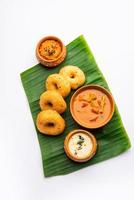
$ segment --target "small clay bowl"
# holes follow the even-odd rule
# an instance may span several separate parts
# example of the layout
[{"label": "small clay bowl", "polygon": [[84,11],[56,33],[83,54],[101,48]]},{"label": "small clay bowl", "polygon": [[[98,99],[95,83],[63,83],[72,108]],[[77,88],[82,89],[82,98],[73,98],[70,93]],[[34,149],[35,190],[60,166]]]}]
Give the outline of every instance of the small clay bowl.
[{"label": "small clay bowl", "polygon": [[[95,155],[97,148],[97,142],[95,137],[89,132],[85,130],[81,129],[77,129],[72,131],[71,131],[66,137],[64,141],[64,148],[65,152],[70,159],[77,162],[85,162],[89,160]],[[81,136],[85,135],[87,139],[88,138],[89,138],[90,143],[87,144],[91,145],[92,143],[92,146],[90,150],[89,149],[89,153],[88,151],[85,156],[81,157],[80,158],[77,154],[76,156],[70,149],[69,146],[70,139],[74,136],[79,134],[83,135]]]},{"label": "small clay bowl", "polygon": [[[114,104],[114,100],[110,92],[103,87],[102,87],[98,85],[87,85],[85,86],[84,86],[80,88],[72,95],[70,103],[70,108],[71,114],[74,120],[80,125],[86,128],[93,129],[99,128],[102,127],[108,123],[111,119],[113,115],[115,107]],[[100,92],[107,97],[109,103],[108,103],[109,105],[109,110],[107,105],[106,107],[108,108],[106,108],[104,113],[107,112],[107,115],[100,115],[98,114],[100,121],[96,122],[92,122],[91,124],[89,120],[88,123],[83,120],[82,119],[80,116],[78,117],[74,109],[75,106],[74,106],[77,96],[85,91],[90,91],[91,89],[91,91],[96,90]],[[88,117],[90,117],[90,115],[88,112]],[[81,115],[82,117],[82,114]],[[107,117],[104,117],[105,116]]]},{"label": "small clay bowl", "polygon": [[[39,62],[43,65],[49,67],[56,67],[58,65],[65,59],[66,55],[66,48],[62,41],[58,38],[54,36],[49,36],[42,38],[38,43],[36,49],[36,56]],[[53,49],[51,48],[47,49],[47,51],[50,55],[50,59],[49,60],[49,55],[46,56],[46,57],[40,54],[42,53],[40,51],[41,45],[45,42],[47,41],[53,41],[57,43],[60,48],[60,50],[58,51],[60,51],[56,57],[54,56],[54,58],[52,58],[52,54],[53,54],[53,56],[57,50],[53,48]],[[44,50],[45,52],[45,49]]]}]

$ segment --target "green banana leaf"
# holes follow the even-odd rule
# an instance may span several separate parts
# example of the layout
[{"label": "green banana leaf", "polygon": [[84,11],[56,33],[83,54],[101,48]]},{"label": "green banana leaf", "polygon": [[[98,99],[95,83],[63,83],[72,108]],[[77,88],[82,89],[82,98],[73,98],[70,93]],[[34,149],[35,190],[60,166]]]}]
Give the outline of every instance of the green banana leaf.
[{"label": "green banana leaf", "polygon": [[[77,163],[69,159],[66,155],[63,148],[63,144],[65,136],[72,130],[77,128],[81,128],[73,119],[70,113],[69,105],[70,99],[74,91],[73,90],[66,99],[67,104],[68,108],[64,114],[62,115],[66,122],[66,127],[64,133],[60,135],[55,137],[43,135],[36,129],[41,151],[43,164],[44,174],[47,177],[58,175],[64,175],[99,162],[113,157],[118,155],[130,148],[130,142],[121,120],[121,118],[116,105],[115,107],[115,111],[113,116],[111,120],[108,124],[101,128],[94,130],[88,130],[94,134],[97,139],[98,145],[98,149],[96,155],[92,159],[85,163]],[[21,73],[21,78],[25,92],[27,96],[28,100],[34,123],[35,123],[37,115],[40,111],[39,102],[39,98],[45,89],[45,81],[48,75],[59,72],[60,68],[66,65],[75,65],[80,67],[84,72],[86,76],[86,84],[97,84],[102,86],[109,90],[108,86],[101,72],[98,67],[91,51],[88,45],[83,36],[79,36],[67,46],[67,56],[64,62],[55,68],[46,68],[39,64]]]}]

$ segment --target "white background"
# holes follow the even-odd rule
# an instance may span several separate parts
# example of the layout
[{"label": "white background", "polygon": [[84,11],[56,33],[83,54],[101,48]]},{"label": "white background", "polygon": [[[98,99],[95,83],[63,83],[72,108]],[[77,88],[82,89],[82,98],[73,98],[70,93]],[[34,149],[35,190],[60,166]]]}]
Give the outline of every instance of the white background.
[{"label": "white background", "polygon": [[[98,200],[114,200],[112,199],[130,200],[134,199],[134,150],[133,146],[134,140],[134,0],[76,0],[39,0],[35,1],[21,0],[0,0],[0,96],[0,121],[1,125],[0,130],[0,200],[68,200],[66,199],[74,200],[89,199]],[[67,44],[81,34],[83,34],[88,42],[93,52],[99,66],[107,80],[117,103],[125,126],[132,142],[132,148],[124,154],[112,159],[65,176],[61,176],[49,178],[44,178],[43,174],[40,150],[34,126],[24,91],[22,87],[19,75],[21,72],[38,63],[35,56],[35,47],[39,39],[47,35],[55,35],[59,37]]]}]

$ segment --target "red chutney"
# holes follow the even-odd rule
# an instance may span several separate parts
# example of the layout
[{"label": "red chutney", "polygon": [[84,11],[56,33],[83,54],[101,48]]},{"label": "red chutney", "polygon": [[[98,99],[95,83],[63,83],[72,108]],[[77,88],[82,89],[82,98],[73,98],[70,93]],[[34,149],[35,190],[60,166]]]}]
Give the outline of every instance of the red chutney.
[{"label": "red chutney", "polygon": [[111,118],[113,114],[114,110],[114,105],[113,100],[110,94],[107,90],[103,89],[100,87],[91,87],[91,89],[89,85],[89,89],[88,87],[79,92],[74,95],[73,99],[71,104],[72,104],[71,112],[73,116],[74,119],[81,125],[88,128],[98,128],[106,124]]},{"label": "red chutney", "polygon": [[40,46],[39,49],[40,55],[44,57],[49,60],[52,60],[57,58],[60,54],[62,50],[62,48],[59,42],[55,40],[49,39],[44,41],[43,41]]}]

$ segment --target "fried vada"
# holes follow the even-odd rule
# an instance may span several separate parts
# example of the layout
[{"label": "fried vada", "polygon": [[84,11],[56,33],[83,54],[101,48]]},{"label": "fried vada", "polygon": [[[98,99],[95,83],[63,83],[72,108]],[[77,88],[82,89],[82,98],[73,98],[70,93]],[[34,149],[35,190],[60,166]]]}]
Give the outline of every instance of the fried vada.
[{"label": "fried vada", "polygon": [[76,89],[84,84],[85,80],[85,76],[83,71],[78,67],[76,66],[75,66],[70,65],[66,66],[62,68],[61,69],[59,73],[59,74],[63,76],[64,78],[65,79],[69,81],[72,89]]},{"label": "fried vada", "polygon": [[66,110],[67,106],[65,101],[61,95],[61,94],[54,90],[48,90],[44,92],[40,97],[39,105],[40,105],[41,110],[46,110],[50,109],[55,110],[59,113],[61,114],[62,113]]},{"label": "fried vada", "polygon": [[44,110],[46,111],[42,111],[37,115],[36,124],[37,127],[40,132],[47,135],[53,135],[53,136],[61,134],[64,131],[65,127],[65,122],[64,120],[57,111],[53,110]]},{"label": "fried vada", "polygon": [[70,92],[71,90],[70,82],[65,78],[59,74],[55,74],[57,73],[50,75],[49,75],[46,81],[46,89],[49,90],[54,90],[60,93],[64,99]]}]

